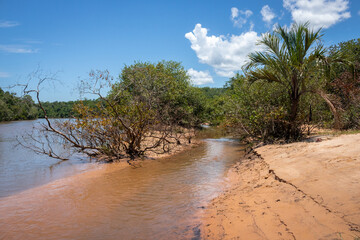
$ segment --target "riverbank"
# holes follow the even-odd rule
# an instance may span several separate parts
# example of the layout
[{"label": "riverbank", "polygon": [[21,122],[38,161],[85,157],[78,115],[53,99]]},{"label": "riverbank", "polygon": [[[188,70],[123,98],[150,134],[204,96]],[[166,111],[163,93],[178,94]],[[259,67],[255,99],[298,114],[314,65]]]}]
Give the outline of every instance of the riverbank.
[{"label": "riverbank", "polygon": [[182,144],[178,144],[172,143],[168,151],[164,152],[159,148],[154,151],[151,151],[147,152],[143,158],[136,158],[133,160],[129,159],[131,158],[126,158],[119,160],[115,160],[115,162],[124,164],[121,166],[126,167],[141,167],[144,162],[163,159],[166,158],[176,157],[178,155],[185,152],[197,147],[203,143],[203,141],[199,139],[193,139],[190,143],[182,140]]},{"label": "riverbank", "polygon": [[0,199],[0,239],[170,239],[189,239],[198,237],[199,211],[203,211],[203,206],[219,193],[224,184],[223,179],[229,169],[238,159],[242,146],[240,142],[229,139],[204,139],[200,145],[167,158],[153,161],[149,160],[141,162],[142,167],[132,168],[125,162],[115,162],[107,164],[99,164],[96,169],[53,181],[47,184],[5,197]]},{"label": "riverbank", "polygon": [[353,239],[360,234],[360,134],[344,135],[331,138],[322,137],[310,142],[302,142],[283,145],[266,145],[255,150],[259,155],[253,154],[248,156],[233,167],[228,174],[230,186],[224,193],[212,201],[204,214],[201,235],[205,239]]}]

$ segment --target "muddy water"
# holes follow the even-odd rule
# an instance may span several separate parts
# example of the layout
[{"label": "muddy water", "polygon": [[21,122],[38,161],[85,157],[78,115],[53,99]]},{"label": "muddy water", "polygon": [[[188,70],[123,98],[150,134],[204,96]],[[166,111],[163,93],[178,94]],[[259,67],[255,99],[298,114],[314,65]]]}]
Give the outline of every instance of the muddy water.
[{"label": "muddy water", "polygon": [[96,168],[98,164],[89,162],[88,159],[77,157],[73,157],[68,161],[60,163],[58,160],[42,155],[36,155],[33,151],[17,146],[17,137],[25,136],[25,132],[31,132],[33,127],[38,127],[43,120],[36,120],[34,121],[0,122],[0,198],[14,194],[30,188],[36,187],[64,177],[74,175],[74,174]]},{"label": "muddy water", "polygon": [[238,142],[227,139],[205,139],[203,144],[184,153],[165,159],[145,162],[142,167],[133,169],[121,164],[113,164],[97,165],[96,169],[53,181],[47,184],[5,197],[0,198],[0,239],[186,239],[199,238],[200,234],[198,227],[199,222],[197,218],[208,201],[217,195],[225,185],[224,177],[228,168],[242,156],[242,147]]}]

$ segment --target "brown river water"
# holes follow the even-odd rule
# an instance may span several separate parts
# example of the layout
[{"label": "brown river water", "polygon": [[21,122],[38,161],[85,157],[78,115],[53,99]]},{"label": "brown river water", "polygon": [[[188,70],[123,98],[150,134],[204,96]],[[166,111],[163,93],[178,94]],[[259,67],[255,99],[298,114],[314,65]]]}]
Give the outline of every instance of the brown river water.
[{"label": "brown river water", "polygon": [[213,139],[207,137],[201,145],[171,157],[143,162],[140,168],[132,168],[120,163],[103,164],[91,163],[81,158],[58,164],[52,160],[18,148],[12,148],[15,135],[31,127],[34,121],[23,121],[21,122],[0,124],[0,239],[201,239],[200,224],[199,218],[206,204],[226,187],[226,172],[243,154],[243,146],[237,141],[225,138]]}]

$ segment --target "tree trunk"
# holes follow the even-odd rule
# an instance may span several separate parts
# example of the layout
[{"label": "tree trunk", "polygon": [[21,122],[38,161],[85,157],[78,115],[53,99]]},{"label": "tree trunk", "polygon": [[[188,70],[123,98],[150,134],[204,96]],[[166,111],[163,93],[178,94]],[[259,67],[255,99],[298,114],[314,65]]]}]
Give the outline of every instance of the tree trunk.
[{"label": "tree trunk", "polygon": [[322,91],[318,91],[317,93],[323,98],[328,105],[334,117],[334,128],[338,130],[341,129],[342,125],[341,122],[340,115],[333,103],[331,101],[326,94]]},{"label": "tree trunk", "polygon": [[296,121],[297,116],[298,112],[299,102],[299,98],[297,95],[295,98],[294,96],[291,100],[290,118],[290,123],[295,123]]},{"label": "tree trunk", "polygon": [[299,94],[298,95],[296,91],[292,93],[290,99],[291,100],[290,105],[291,103],[290,110],[290,116],[289,120],[290,124],[289,123],[287,138],[288,140],[291,139],[295,140],[296,139],[299,137],[299,133],[297,123],[298,108],[299,108],[300,97]]},{"label": "tree trunk", "polygon": [[290,111],[290,124],[293,125],[296,123],[296,119],[298,114],[298,110],[300,97],[298,86],[298,79],[296,74],[294,74],[291,80],[292,84],[290,95],[290,101],[291,106]]}]

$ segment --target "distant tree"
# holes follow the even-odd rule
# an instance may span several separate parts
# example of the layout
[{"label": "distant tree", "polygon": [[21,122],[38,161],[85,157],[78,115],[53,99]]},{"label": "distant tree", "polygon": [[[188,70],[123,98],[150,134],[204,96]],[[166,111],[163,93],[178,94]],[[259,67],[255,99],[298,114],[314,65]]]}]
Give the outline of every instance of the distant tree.
[{"label": "distant tree", "polygon": [[214,88],[206,87],[202,87],[198,89],[202,92],[203,92],[203,93],[207,99],[213,99],[224,94],[225,90],[225,88]]},{"label": "distant tree", "polygon": [[0,88],[0,121],[9,121],[20,120],[35,119],[37,116],[38,112],[36,107],[31,97],[27,95],[26,95],[22,97],[17,97],[16,94],[8,92],[9,91],[5,92]]},{"label": "distant tree", "polygon": [[[90,107],[96,108],[97,102],[100,100],[90,100],[84,99],[86,100],[82,100],[63,102],[56,101],[54,102],[42,102],[42,105],[46,112],[48,117],[51,118],[70,118],[74,117],[75,114],[76,116],[76,111],[74,110],[75,106],[81,103],[87,106],[92,106]],[[38,117],[40,118],[44,118],[45,117],[43,111],[39,108],[40,109]]]}]

